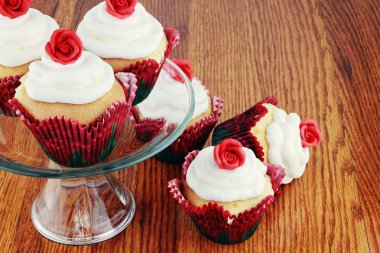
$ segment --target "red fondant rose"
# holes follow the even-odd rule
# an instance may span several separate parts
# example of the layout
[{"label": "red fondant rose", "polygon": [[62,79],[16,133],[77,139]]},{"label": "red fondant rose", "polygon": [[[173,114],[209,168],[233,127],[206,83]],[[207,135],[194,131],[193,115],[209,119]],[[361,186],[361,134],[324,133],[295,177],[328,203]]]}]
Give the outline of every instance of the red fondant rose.
[{"label": "red fondant rose", "polygon": [[13,19],[23,15],[27,13],[33,0],[0,0],[0,14],[2,15]]},{"label": "red fondant rose", "polygon": [[215,146],[214,151],[214,158],[219,168],[223,169],[232,170],[233,170],[243,165],[245,161],[246,157],[242,144],[238,141],[233,139],[227,139],[223,141],[222,140],[221,144]]},{"label": "red fondant rose", "polygon": [[193,71],[188,60],[184,59],[172,59],[172,60],[186,75],[190,80],[191,82],[193,78]]},{"label": "red fondant rose", "polygon": [[314,147],[321,143],[322,137],[321,138],[321,133],[315,120],[305,120],[300,123],[300,131],[301,137],[302,147]]},{"label": "red fondant rose", "polygon": [[137,0],[106,0],[106,6],[107,12],[111,15],[120,19],[124,19],[130,16],[134,13],[135,7],[137,3]]},{"label": "red fondant rose", "polygon": [[54,61],[65,65],[68,64],[73,63],[81,56],[82,52],[82,43],[80,39],[74,31],[69,29],[59,29],[54,32],[51,37],[49,42],[46,45],[45,49],[47,53],[52,59]]}]

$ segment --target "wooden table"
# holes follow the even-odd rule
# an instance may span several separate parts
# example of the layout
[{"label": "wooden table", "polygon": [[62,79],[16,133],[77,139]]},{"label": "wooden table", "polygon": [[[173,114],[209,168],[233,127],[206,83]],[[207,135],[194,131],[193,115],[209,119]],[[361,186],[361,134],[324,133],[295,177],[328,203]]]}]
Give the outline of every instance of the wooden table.
[{"label": "wooden table", "polygon": [[[170,198],[167,188],[167,180],[180,176],[180,166],[168,165],[151,159],[127,170],[118,172],[117,176],[129,186],[136,198],[138,208],[133,223],[123,233],[111,240],[94,246],[70,247],[53,243],[42,237],[33,227],[29,217],[32,201],[41,188],[44,180],[31,178],[0,172],[0,229],[0,247],[2,252],[281,252],[315,251],[352,252],[380,252],[380,182],[379,178],[380,122],[380,1],[371,0],[353,0],[349,1],[323,0],[298,1],[282,0],[197,1],[193,0],[141,0],[148,10],[166,26],[177,27],[181,32],[183,40],[172,56],[189,58],[197,76],[201,78],[208,87],[211,93],[223,96],[226,102],[222,121],[244,110],[269,94],[279,97],[280,105],[288,111],[296,111],[304,118],[311,117],[318,120],[323,134],[323,144],[312,152],[308,168],[302,178],[283,188],[283,194],[264,217],[255,235],[243,244],[229,246],[218,245],[206,239],[196,230],[187,214]],[[100,0],[84,1],[35,0],[33,6],[55,17],[61,26],[74,28],[86,12]]]}]

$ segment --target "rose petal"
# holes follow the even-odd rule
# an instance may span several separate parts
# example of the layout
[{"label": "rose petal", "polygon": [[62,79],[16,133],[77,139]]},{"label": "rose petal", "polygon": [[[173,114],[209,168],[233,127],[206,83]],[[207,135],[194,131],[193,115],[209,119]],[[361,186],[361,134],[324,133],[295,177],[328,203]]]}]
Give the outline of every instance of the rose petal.
[{"label": "rose petal", "polygon": [[232,170],[237,168],[243,165],[245,161],[246,157],[243,147],[241,143],[233,139],[226,139],[221,143],[214,148],[214,159],[217,164],[219,168],[224,169]]},{"label": "rose petal", "polygon": [[79,59],[82,53],[83,48],[82,43],[80,39],[73,30],[65,29],[59,29],[54,32],[51,37],[50,40],[46,45],[45,49],[46,53],[50,56],[53,61],[66,65],[67,64],[73,63],[78,59]]},{"label": "rose petal", "polygon": [[136,4],[137,4],[137,0],[106,0],[106,9],[109,14],[115,17],[120,19],[124,19],[130,16],[134,13]]},{"label": "rose petal", "polygon": [[0,3],[0,14],[4,16],[8,17],[12,19],[23,15],[27,13],[29,9],[32,2],[32,0],[13,0],[9,1],[1,0]]},{"label": "rose petal", "polygon": [[319,144],[320,144],[322,139],[320,129],[319,131],[317,123],[313,120],[305,120],[300,123],[300,131],[302,147],[306,148],[307,147],[314,147]]}]

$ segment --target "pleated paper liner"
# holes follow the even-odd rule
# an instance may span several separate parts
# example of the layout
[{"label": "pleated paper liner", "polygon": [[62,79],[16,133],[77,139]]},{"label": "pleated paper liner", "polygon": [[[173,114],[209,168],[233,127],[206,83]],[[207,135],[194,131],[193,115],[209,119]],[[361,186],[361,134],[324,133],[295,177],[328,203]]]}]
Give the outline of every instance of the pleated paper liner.
[{"label": "pleated paper liner", "polygon": [[172,196],[187,212],[200,232],[208,238],[213,241],[224,244],[233,244],[242,242],[249,238],[256,230],[263,215],[268,208],[274,201],[276,196],[280,194],[279,188],[282,180],[285,176],[285,170],[280,166],[272,165],[268,165],[267,175],[271,178],[272,188],[275,192],[275,196],[269,196],[262,200],[258,205],[236,215],[231,214],[221,206],[216,203],[211,202],[201,207],[194,206],[188,202],[183,194],[183,182],[182,180],[186,180],[186,173],[190,164],[195,158],[198,155],[199,151],[193,151],[187,156],[183,165],[183,179],[181,180],[177,179],[169,181],[169,189]]},{"label": "pleated paper liner", "polygon": [[267,97],[246,111],[218,125],[215,129],[213,133],[212,140],[212,144],[216,145],[220,143],[225,139],[232,138],[237,140],[242,143],[243,146],[249,148],[254,151],[256,157],[262,161],[264,160],[264,156],[263,147],[261,147],[256,137],[252,135],[251,130],[268,112],[267,108],[262,105],[266,103],[271,104],[277,106],[278,102],[277,98],[273,97]]},{"label": "pleated paper liner", "polygon": [[132,65],[125,68],[125,72],[129,72],[135,74],[138,81],[137,83],[138,89],[136,93],[136,98],[132,105],[136,105],[138,104],[148,97],[154,86],[156,82],[166,58],[168,58],[171,52],[176,46],[180,40],[179,32],[177,30],[170,28],[165,28],[164,31],[166,35],[168,43],[166,50],[164,54],[164,58],[158,63],[155,59],[151,59],[140,61]]},{"label": "pleated paper liner", "polygon": [[141,119],[139,113],[135,107],[131,107],[131,119],[134,124],[134,127],[136,131],[136,135],[138,139],[144,142],[148,142],[155,138],[161,131],[165,126],[166,121],[164,118],[160,119],[156,119],[148,118]]},{"label": "pleated paper liner", "polygon": [[21,84],[19,75],[15,75],[17,76],[12,76],[1,78],[0,79],[0,114],[13,117],[15,114],[13,110],[11,105],[9,104],[9,100],[14,98],[16,92],[16,88]]},{"label": "pleated paper liner", "polygon": [[88,126],[81,124],[76,121],[62,117],[54,117],[41,121],[37,120],[25,110],[15,97],[10,102],[16,114],[26,125],[31,131],[48,157],[58,164],[69,167],[83,167],[95,164],[105,160],[115,147],[125,122],[128,117],[137,88],[136,84],[137,80],[132,73],[119,73],[115,75],[122,85],[126,96],[126,102],[117,101],[107,111],[96,120]]}]

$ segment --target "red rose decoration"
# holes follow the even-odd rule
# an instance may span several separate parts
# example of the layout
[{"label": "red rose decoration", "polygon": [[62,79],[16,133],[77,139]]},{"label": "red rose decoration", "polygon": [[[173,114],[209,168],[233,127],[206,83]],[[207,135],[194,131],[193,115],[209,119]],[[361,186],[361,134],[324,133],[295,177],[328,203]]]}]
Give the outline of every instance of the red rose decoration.
[{"label": "red rose decoration", "polygon": [[314,147],[321,143],[322,139],[320,130],[318,128],[317,122],[313,120],[305,120],[300,123],[300,133],[301,137],[302,147]]},{"label": "red rose decoration", "polygon": [[184,59],[172,59],[172,60],[186,75],[190,80],[191,82],[193,79],[193,71],[188,60]]},{"label": "red rose decoration", "polygon": [[82,43],[80,39],[74,31],[69,29],[59,29],[54,32],[51,37],[49,42],[46,45],[45,49],[47,53],[53,61],[66,65],[67,64],[73,63],[81,56],[82,52]]},{"label": "red rose decoration", "polygon": [[9,18],[13,19],[23,15],[27,13],[33,0],[0,0],[0,14]]},{"label": "red rose decoration", "polygon": [[223,141],[219,145],[215,146],[214,151],[214,158],[219,168],[222,169],[233,170],[241,166],[245,163],[246,156],[242,145],[239,141],[232,139],[227,139]]},{"label": "red rose decoration", "polygon": [[120,19],[124,19],[130,16],[134,13],[136,4],[137,4],[137,0],[106,0],[106,9],[109,14],[115,17]]}]

